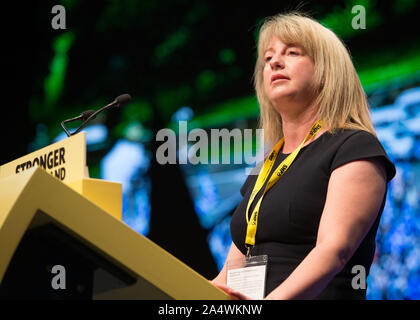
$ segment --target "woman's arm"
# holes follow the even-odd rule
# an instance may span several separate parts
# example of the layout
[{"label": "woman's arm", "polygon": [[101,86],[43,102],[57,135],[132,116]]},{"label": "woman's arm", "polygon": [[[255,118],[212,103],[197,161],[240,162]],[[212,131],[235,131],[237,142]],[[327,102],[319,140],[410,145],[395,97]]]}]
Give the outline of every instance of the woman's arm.
[{"label": "woman's arm", "polygon": [[285,281],[269,294],[265,299],[311,299],[316,297],[327,285],[334,276],[342,270],[368,232],[375,220],[383,200],[386,188],[386,175],[382,164],[375,159],[352,161],[339,167],[332,172],[329,182],[326,200],[319,227],[316,246],[305,258]]},{"label": "woman's arm", "polygon": [[228,261],[234,260],[245,257],[232,241],[231,246],[226,259],[223,267],[217,277],[210,281],[212,284],[231,296],[235,300],[246,300],[250,299],[250,298],[234,290],[227,286],[227,272],[226,270]]},{"label": "woman's arm", "polygon": [[224,265],[222,269],[218,275],[211,282],[216,285],[226,285],[227,281],[227,274],[226,270],[227,266],[227,261],[243,258],[244,256],[241,251],[237,248],[235,244],[232,242]]}]

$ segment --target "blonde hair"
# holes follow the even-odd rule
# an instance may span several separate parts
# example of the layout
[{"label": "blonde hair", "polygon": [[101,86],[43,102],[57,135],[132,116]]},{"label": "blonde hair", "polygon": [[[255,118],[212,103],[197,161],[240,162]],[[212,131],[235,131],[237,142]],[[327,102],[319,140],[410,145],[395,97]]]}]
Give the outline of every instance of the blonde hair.
[{"label": "blonde hair", "polygon": [[313,19],[300,13],[293,12],[285,14],[280,14],[267,18],[260,29],[257,48],[258,54],[254,72],[254,84],[260,107],[260,128],[264,129],[264,142],[269,151],[283,135],[281,117],[265,94],[263,82],[264,52],[273,36],[277,36],[284,44],[295,44],[301,46],[306,53],[313,61],[315,68],[315,72],[313,81],[317,95],[314,102],[318,107],[318,120],[322,120],[325,127],[332,133],[339,129],[359,129],[375,134],[371,120],[366,96],[354,67],[348,51],[340,39],[331,31]]}]

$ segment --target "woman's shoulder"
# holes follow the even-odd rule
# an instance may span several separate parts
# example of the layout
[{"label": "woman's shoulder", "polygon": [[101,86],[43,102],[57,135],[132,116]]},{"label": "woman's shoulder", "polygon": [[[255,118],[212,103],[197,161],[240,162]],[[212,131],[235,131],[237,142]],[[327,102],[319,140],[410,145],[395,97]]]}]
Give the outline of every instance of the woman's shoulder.
[{"label": "woman's shoulder", "polygon": [[382,162],[387,172],[388,182],[395,176],[396,170],[394,165],[388,156],[386,151],[378,138],[375,134],[364,130],[344,129],[340,129],[329,134],[330,143],[335,145],[336,154],[335,155],[331,167],[331,171],[343,164],[347,162],[372,158],[377,158]]},{"label": "woman's shoulder", "polygon": [[377,136],[370,132],[364,130],[352,129],[338,129],[332,132],[330,131],[325,132],[321,137],[324,145],[330,146],[332,151],[336,152],[341,150],[346,151],[350,151],[354,152],[356,147],[362,151],[373,150],[379,151],[385,153],[386,152]]},{"label": "woman's shoulder", "polygon": [[348,139],[357,140],[364,140],[375,141],[379,142],[379,141],[375,134],[372,133],[365,130],[357,129],[336,129],[335,131],[331,132],[328,131],[329,136],[333,139],[335,139],[340,140],[344,142]]}]

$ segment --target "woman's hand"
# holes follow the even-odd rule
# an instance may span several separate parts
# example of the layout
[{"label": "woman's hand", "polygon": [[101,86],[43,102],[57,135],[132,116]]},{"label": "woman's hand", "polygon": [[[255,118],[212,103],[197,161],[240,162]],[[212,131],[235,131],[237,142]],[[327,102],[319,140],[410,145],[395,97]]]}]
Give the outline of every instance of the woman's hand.
[{"label": "woman's hand", "polygon": [[251,298],[225,285],[218,283],[213,280],[209,282],[212,283],[212,284],[228,294],[229,295],[235,300],[251,300]]}]

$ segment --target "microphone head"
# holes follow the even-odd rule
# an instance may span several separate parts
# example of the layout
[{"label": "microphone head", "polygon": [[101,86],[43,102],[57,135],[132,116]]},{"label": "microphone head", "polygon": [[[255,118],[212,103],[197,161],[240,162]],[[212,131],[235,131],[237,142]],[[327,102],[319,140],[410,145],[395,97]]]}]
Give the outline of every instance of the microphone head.
[{"label": "microphone head", "polygon": [[116,107],[121,107],[127,104],[131,101],[131,96],[128,94],[123,94],[114,99],[117,103]]},{"label": "microphone head", "polygon": [[[82,112],[80,116],[82,117],[82,121],[86,121],[91,115],[95,113],[95,111],[93,110],[89,110]],[[95,115],[92,119],[96,118],[96,117]]]}]

